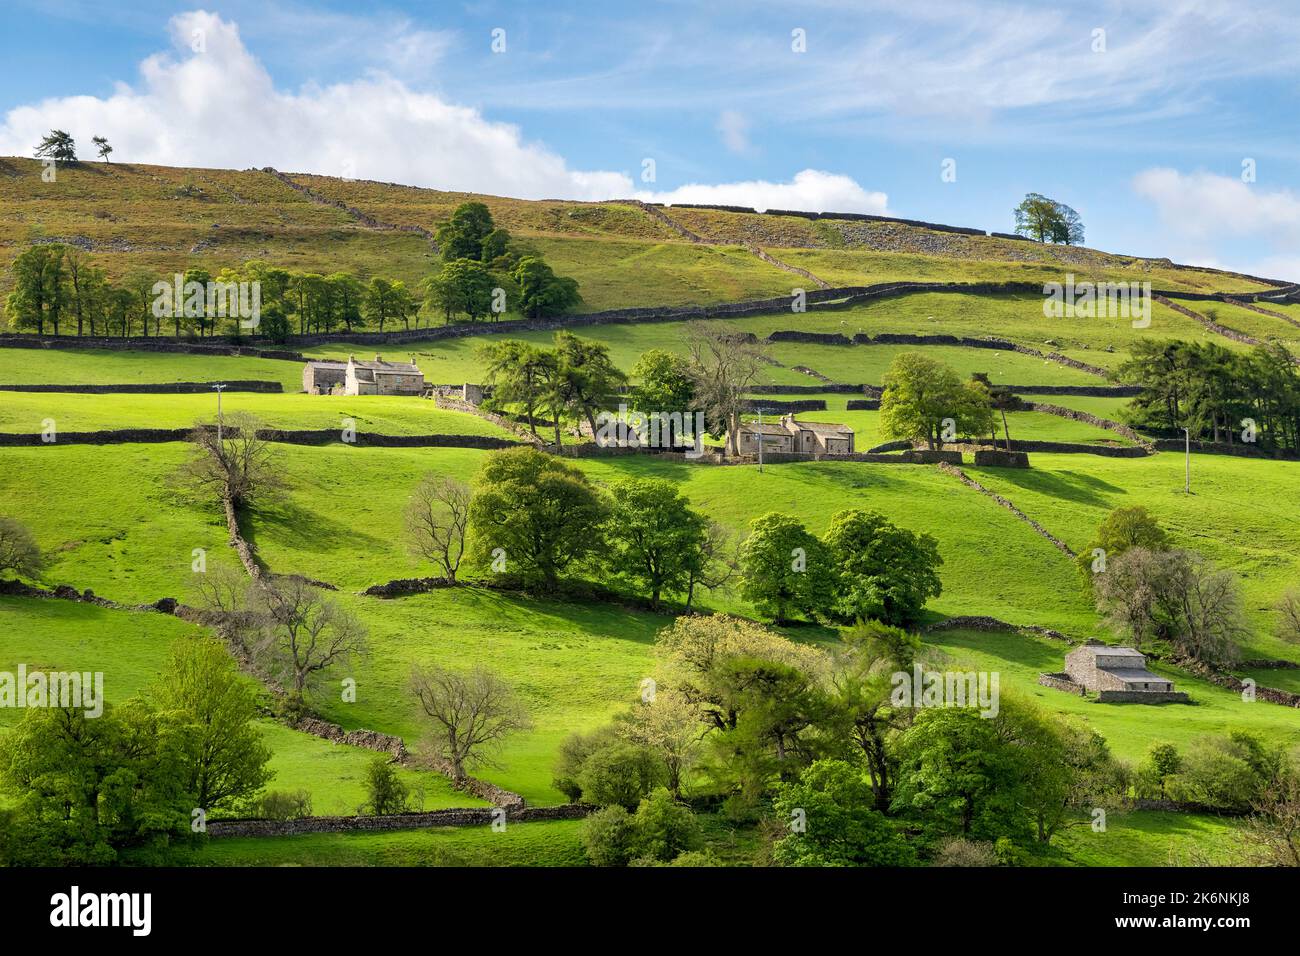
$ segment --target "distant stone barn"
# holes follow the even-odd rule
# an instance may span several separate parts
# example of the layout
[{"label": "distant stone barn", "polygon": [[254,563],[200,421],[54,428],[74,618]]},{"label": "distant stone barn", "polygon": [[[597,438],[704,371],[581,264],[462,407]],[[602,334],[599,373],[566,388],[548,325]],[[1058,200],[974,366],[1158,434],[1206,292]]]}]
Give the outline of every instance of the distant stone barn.
[{"label": "distant stone barn", "polygon": [[760,434],[764,452],[790,452],[815,455],[848,455],[854,452],[854,431],[848,426],[841,424],[799,421],[791,414],[787,414],[777,423],[766,424],[744,423],[738,433],[738,449],[741,455],[757,455],[759,446]]},{"label": "distant stone barn", "polygon": [[377,354],[374,361],[359,361],[351,355],[346,363],[327,361],[309,361],[304,369],[303,378],[304,391],[310,394],[381,395],[422,396],[426,390],[423,374],[414,362],[386,362]]}]

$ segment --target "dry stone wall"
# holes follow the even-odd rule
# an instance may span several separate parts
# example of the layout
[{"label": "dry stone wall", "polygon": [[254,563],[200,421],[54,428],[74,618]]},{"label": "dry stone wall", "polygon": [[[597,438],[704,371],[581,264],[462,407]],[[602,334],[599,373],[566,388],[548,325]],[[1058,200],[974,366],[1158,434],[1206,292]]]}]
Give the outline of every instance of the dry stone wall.
[{"label": "dry stone wall", "polygon": [[[368,832],[450,826],[488,826],[498,821],[500,808],[484,807],[480,808],[457,808],[378,816],[350,816],[310,817],[283,821],[256,819],[208,821],[207,828],[208,837],[272,837],[335,832]],[[519,823],[583,818],[599,808],[583,804],[566,804],[561,806],[506,808],[506,821]]]},{"label": "dry stone wall", "polygon": [[1123,424],[1088,413],[1047,403],[1029,403],[1032,410],[1083,423],[1114,432],[1149,450],[1153,449],[1152,444],[1133,429]]},{"label": "dry stone wall", "polygon": [[952,475],[964,484],[991,498],[1001,506],[1029,525],[1039,534],[1070,558],[1075,558],[1075,552],[1066,544],[1015,506],[1011,501],[992,491],[970,477],[959,468],[945,462],[940,462],[937,467],[942,471]]},{"label": "dry stone wall", "polygon": [[1080,696],[1086,696],[1086,689],[1069,678],[1068,674],[1060,673],[1045,673],[1039,675],[1037,683],[1040,685]]},{"label": "dry stone wall", "polygon": [[0,391],[36,393],[132,394],[174,394],[211,393],[216,384],[222,384],[225,392],[281,393],[283,389],[281,382],[264,380],[242,380],[219,383],[209,382],[183,383],[157,383],[147,384],[137,383],[107,384],[0,384]]}]

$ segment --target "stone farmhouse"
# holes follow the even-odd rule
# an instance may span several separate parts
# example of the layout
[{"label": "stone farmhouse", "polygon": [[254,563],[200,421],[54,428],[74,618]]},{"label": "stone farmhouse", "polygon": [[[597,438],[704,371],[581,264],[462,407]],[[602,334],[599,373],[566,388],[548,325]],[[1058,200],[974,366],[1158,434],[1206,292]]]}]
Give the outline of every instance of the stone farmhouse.
[{"label": "stone farmhouse", "polygon": [[854,431],[846,425],[829,423],[797,421],[792,414],[787,414],[777,423],[768,424],[746,423],[741,426],[738,438],[738,450],[743,455],[758,455],[760,434],[764,453],[790,453],[828,455],[845,455],[854,453]]},{"label": "stone farmhouse", "polygon": [[314,395],[342,394],[347,395],[384,395],[421,396],[427,391],[423,374],[413,360],[409,362],[389,362],[376,355],[374,361],[358,361],[351,355],[346,363],[334,361],[309,361],[303,370],[303,388],[306,393]]},{"label": "stone farmhouse", "polygon": [[1188,698],[1184,692],[1175,692],[1173,682],[1152,672],[1147,668],[1145,655],[1133,648],[1109,646],[1092,640],[1071,651],[1065,656],[1065,673],[1042,675],[1038,683],[1081,694],[1095,693],[1100,702],[1185,702]]}]

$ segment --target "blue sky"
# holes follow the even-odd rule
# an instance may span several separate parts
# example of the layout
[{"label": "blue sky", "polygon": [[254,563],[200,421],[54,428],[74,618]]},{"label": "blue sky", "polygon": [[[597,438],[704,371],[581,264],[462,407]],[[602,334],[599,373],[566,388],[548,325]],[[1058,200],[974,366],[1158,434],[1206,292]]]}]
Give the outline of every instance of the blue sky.
[{"label": "blue sky", "polygon": [[[77,0],[8,1],[0,14],[0,154],[29,154],[40,131],[58,125],[88,146],[92,134],[109,136],[115,160],[232,167],[263,166],[520,196],[592,199],[636,195],[668,201],[720,201],[762,206],[869,211],[1002,230],[1012,228],[1011,208],[1028,191],[1044,192],[1081,212],[1090,246],[1300,279],[1300,25],[1284,3],[1160,2],[1011,4],[974,2],[664,3],[393,3],[367,8],[343,3],[133,3],[116,10]],[[955,161],[955,182],[941,177],[944,160]]]}]

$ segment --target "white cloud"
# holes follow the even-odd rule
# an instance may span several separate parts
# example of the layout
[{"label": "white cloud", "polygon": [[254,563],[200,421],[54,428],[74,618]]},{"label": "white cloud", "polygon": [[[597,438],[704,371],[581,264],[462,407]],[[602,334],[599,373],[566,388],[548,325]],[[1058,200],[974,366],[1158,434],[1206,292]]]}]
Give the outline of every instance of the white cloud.
[{"label": "white cloud", "polygon": [[749,206],[761,211],[768,209],[786,209],[821,212],[827,211],[854,212],[883,215],[888,214],[886,193],[866,190],[850,177],[812,169],[805,169],[795,175],[791,182],[775,183],[761,180],[723,184],[689,184],[667,192],[639,193],[637,198],[667,204],[690,203]]},{"label": "white cloud", "polygon": [[1159,217],[1169,230],[1173,247],[1164,253],[1187,263],[1241,271],[1254,275],[1293,281],[1300,277],[1300,197],[1288,189],[1270,189],[1242,182],[1240,178],[1204,172],[1185,173],[1173,168],[1157,167],[1142,171],[1133,179],[1134,192],[1153,203]]},{"label": "white cloud", "polygon": [[733,110],[725,110],[719,116],[717,128],[727,149],[735,153],[745,153],[751,148],[748,138],[749,122],[743,114]]},{"label": "white cloud", "polygon": [[1134,178],[1133,187],[1138,194],[1154,203],[1162,220],[1192,239],[1207,239],[1219,236],[1258,236],[1271,239],[1300,241],[1300,198],[1288,190],[1268,190],[1256,184],[1247,184],[1238,178],[1204,172],[1186,173],[1168,167],[1157,167],[1142,171]]},{"label": "white cloud", "polygon": [[[0,127],[0,154],[28,154],[48,128],[63,128],[87,145],[92,135],[106,135],[121,161],[211,167],[274,166],[283,170],[359,177],[448,189],[500,193],[523,198],[601,199],[632,192],[631,178],[620,172],[570,170],[561,156],[526,141],[517,127],[485,119],[478,111],[452,104],[430,94],[416,92],[384,72],[348,82],[306,87],[295,93],[276,89],[268,73],[243,45],[237,25],[203,10],[174,16],[169,25],[178,56],[156,54],[142,61],[138,86],[119,85],[109,97],[75,96],[48,100],[10,110]],[[422,34],[404,49],[414,57],[431,55],[438,46],[437,38]],[[192,49],[201,37],[201,53]]]}]

